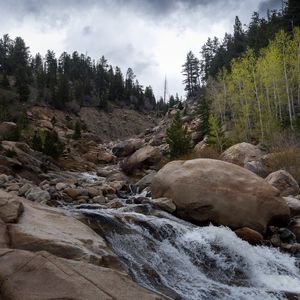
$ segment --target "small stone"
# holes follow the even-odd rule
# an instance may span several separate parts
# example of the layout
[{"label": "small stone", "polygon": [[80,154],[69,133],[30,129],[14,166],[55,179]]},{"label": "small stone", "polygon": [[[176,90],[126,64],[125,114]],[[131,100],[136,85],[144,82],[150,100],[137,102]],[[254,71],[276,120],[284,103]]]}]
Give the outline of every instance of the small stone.
[{"label": "small stone", "polygon": [[235,230],[236,235],[240,238],[248,242],[253,245],[255,245],[261,243],[263,240],[263,236],[258,232],[247,227],[245,227]]},{"label": "small stone", "polygon": [[63,192],[73,199],[75,199],[81,195],[81,190],[72,188],[65,188]]},{"label": "small stone", "polygon": [[59,192],[60,191],[65,189],[69,186],[65,183],[60,182],[56,184],[56,188]]},{"label": "small stone", "polygon": [[100,195],[93,198],[93,203],[105,204],[106,202],[106,198],[102,195]]}]

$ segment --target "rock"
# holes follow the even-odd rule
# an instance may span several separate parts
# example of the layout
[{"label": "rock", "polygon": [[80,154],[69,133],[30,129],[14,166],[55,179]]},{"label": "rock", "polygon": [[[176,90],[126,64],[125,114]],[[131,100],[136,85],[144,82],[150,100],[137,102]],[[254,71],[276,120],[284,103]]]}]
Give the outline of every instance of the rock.
[{"label": "rock", "polygon": [[300,200],[296,198],[290,197],[283,197],[283,198],[286,202],[289,207],[291,212],[291,216],[300,216]]},{"label": "rock", "polygon": [[138,150],[128,158],[123,161],[121,165],[121,167],[124,172],[129,174],[133,172],[135,169],[140,168],[144,166],[149,166],[153,165],[157,163],[162,159],[162,155],[159,149],[151,146],[146,146]]},{"label": "rock", "polygon": [[155,300],[163,299],[163,298],[139,286],[127,275],[118,271],[78,261],[64,259],[56,257],[45,251],[33,253],[27,251],[6,249],[0,249],[0,260],[1,298],[6,299],[46,300],[51,299],[62,299],[91,300],[101,299],[116,300],[134,299]]},{"label": "rock", "polygon": [[7,182],[9,181],[9,177],[8,176],[4,174],[0,174],[0,186],[2,186]]},{"label": "rock", "polygon": [[115,156],[120,157],[124,157],[128,156],[132,154],[137,150],[142,147],[143,143],[144,142],[140,139],[129,139],[129,140],[119,143],[113,147],[112,151]]},{"label": "rock", "polygon": [[295,235],[292,231],[287,228],[280,228],[279,227],[278,232],[281,242],[287,244],[291,244],[296,243],[297,240]]},{"label": "rock", "polygon": [[99,196],[103,195],[102,194],[102,190],[95,187],[89,187],[87,191],[88,191],[88,195],[92,198]]},{"label": "rock", "polygon": [[73,199],[75,199],[81,195],[81,190],[73,188],[65,188],[63,192]]},{"label": "rock", "polygon": [[4,122],[0,123],[0,140],[8,138],[14,131],[17,127],[16,123],[12,122]]},{"label": "rock", "polygon": [[22,203],[21,198],[12,195],[2,191],[0,191],[0,218],[3,222],[8,223],[16,223],[23,212],[24,208]]},{"label": "rock", "polygon": [[283,199],[279,197],[279,191],[271,186],[261,178],[253,173],[236,165],[216,160],[206,159],[196,159],[187,161],[174,161],[169,163],[162,168],[152,180],[151,191],[153,198],[166,197],[172,199],[177,208],[176,213],[178,216],[186,220],[198,223],[204,223],[211,222],[236,229],[244,227],[248,227],[261,233],[264,233],[268,224],[272,221],[287,221],[290,214],[289,208]]},{"label": "rock", "polygon": [[[254,169],[254,163],[252,162],[261,162],[263,158],[264,154],[258,147],[249,143],[244,142],[234,145],[221,154],[220,159],[227,162],[239,165],[239,166],[247,168],[251,171],[261,170],[263,167],[262,163],[257,170],[257,165]],[[249,164],[247,164],[251,162],[253,163]]]},{"label": "rock", "polygon": [[25,194],[26,198],[29,200],[34,202],[45,203],[51,199],[51,197],[48,191],[43,190],[38,187],[32,187],[32,188],[28,190]]},{"label": "rock", "polygon": [[92,150],[82,156],[84,159],[95,164],[102,163],[110,163],[114,161],[115,160],[115,156],[103,149],[99,148],[93,148]]},{"label": "rock", "polygon": [[138,181],[135,185],[135,186],[138,187],[139,192],[140,191],[144,190],[145,188],[151,185],[152,180],[156,174],[156,172],[150,172],[152,173],[148,174]]},{"label": "rock", "polygon": [[261,243],[263,240],[263,236],[258,232],[247,227],[245,227],[235,230],[236,235],[240,238],[248,242],[253,245],[255,245]]},{"label": "rock", "polygon": [[293,218],[290,223],[289,226],[289,230],[294,233],[298,242],[300,242],[300,217],[296,218]]},{"label": "rock", "polygon": [[41,119],[39,122],[40,127],[47,130],[51,130],[49,131],[53,130],[53,125],[50,120]]},{"label": "rock", "polygon": [[61,191],[67,188],[69,186],[65,183],[60,182],[56,184],[56,187],[57,191]]},{"label": "rock", "polygon": [[292,175],[287,172],[283,170],[279,170],[268,175],[268,176],[265,180],[279,190],[281,194],[281,196],[292,196],[297,195],[300,193],[300,189],[298,184],[296,180],[292,177]]},{"label": "rock", "polygon": [[27,183],[23,185],[19,190],[18,195],[20,196],[24,196],[33,186],[32,184]]},{"label": "rock", "polygon": [[57,256],[70,259],[80,260],[99,265],[108,266],[122,270],[124,270],[118,259],[110,250],[103,239],[87,226],[74,218],[66,215],[66,212],[62,209],[48,207],[22,199],[24,211],[16,224],[7,224],[10,236],[10,242],[11,248],[31,251],[35,252],[45,250]]},{"label": "rock", "polygon": [[[158,198],[156,199],[149,199],[149,203],[150,203],[158,207],[163,210],[168,211],[166,212],[172,213],[176,210],[176,206],[172,200],[168,198]],[[144,201],[141,203],[145,203],[145,201]]]},{"label": "rock", "polygon": [[102,195],[101,195],[94,197],[93,200],[94,203],[105,204],[106,202],[106,198]]},{"label": "rock", "polygon": [[124,205],[120,200],[116,199],[111,201],[108,203],[109,208],[110,208],[116,209],[124,207]]},{"label": "rock", "polygon": [[[3,248],[8,248],[9,246],[9,237],[7,231],[7,227],[5,223],[1,220],[1,216],[0,219],[0,249]],[[1,275],[0,277],[1,279]]]}]

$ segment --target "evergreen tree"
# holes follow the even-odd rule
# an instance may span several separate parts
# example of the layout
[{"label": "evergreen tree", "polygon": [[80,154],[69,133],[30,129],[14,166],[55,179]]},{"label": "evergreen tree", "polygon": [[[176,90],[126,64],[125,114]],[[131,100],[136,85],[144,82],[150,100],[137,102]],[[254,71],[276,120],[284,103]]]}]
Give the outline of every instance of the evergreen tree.
[{"label": "evergreen tree", "polygon": [[192,148],[191,142],[191,138],[184,127],[179,112],[177,112],[171,125],[167,130],[167,142],[169,146],[169,154],[171,158],[174,158],[190,153]]},{"label": "evergreen tree", "polygon": [[46,134],[44,144],[43,151],[45,154],[50,156],[54,158],[54,159],[58,159],[63,152],[64,146],[64,145],[60,140],[57,133],[54,131],[47,131]]},{"label": "evergreen tree", "polygon": [[34,136],[32,138],[31,143],[31,147],[35,150],[41,152],[43,151],[43,144],[41,136],[39,132],[37,131],[35,131]]},{"label": "evergreen tree", "polygon": [[77,139],[81,138],[81,123],[78,121],[76,121],[75,126],[73,137],[73,139]]},{"label": "evergreen tree", "polygon": [[200,70],[199,61],[191,51],[187,54],[186,63],[182,66],[183,68],[182,74],[183,74],[185,78],[183,82],[185,85],[185,91],[187,91],[187,93],[188,97],[192,97],[196,96],[200,86],[199,78],[200,74]]}]

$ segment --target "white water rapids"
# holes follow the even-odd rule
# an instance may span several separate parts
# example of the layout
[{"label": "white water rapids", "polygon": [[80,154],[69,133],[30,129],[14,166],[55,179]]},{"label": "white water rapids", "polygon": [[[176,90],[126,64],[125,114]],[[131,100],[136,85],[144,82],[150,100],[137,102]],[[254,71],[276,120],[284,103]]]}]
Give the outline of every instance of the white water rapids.
[{"label": "white water rapids", "polygon": [[252,246],[240,239],[229,228],[212,226],[198,227],[178,219],[164,212],[153,210],[150,205],[136,205],[115,209],[77,207],[76,210],[87,216],[93,228],[104,236],[112,249],[128,267],[132,276],[140,285],[164,295],[170,299],[199,300],[204,299],[241,300],[270,299],[300,299],[300,275],[299,260],[287,254],[282,253],[276,249],[262,246]]}]

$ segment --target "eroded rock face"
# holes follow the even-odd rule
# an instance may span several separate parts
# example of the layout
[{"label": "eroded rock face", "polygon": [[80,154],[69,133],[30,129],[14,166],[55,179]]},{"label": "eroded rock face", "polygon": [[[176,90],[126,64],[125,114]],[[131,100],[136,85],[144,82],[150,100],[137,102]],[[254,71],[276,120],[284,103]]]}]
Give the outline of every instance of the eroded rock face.
[{"label": "eroded rock face", "polygon": [[163,298],[152,293],[140,287],[131,280],[129,276],[121,272],[114,270],[78,261],[64,259],[56,257],[45,251],[34,253],[20,250],[4,249],[0,249],[0,279],[2,283],[0,291],[1,299],[16,299],[37,300],[60,299],[92,300],[107,299],[133,299],[158,300]]},{"label": "eroded rock face", "polygon": [[300,189],[298,184],[296,180],[294,179],[292,175],[287,172],[283,170],[279,170],[268,175],[268,176],[265,180],[280,191],[282,197],[283,196],[294,196],[299,194],[300,193]]},{"label": "eroded rock face", "polygon": [[151,190],[153,198],[166,197],[172,199],[177,208],[176,212],[178,216],[189,221],[202,223],[211,221],[217,224],[228,226],[234,229],[248,227],[261,233],[265,232],[268,223],[272,220],[287,220],[290,214],[289,208],[283,199],[279,195],[279,191],[253,173],[236,165],[216,160],[206,159],[196,159],[188,161],[174,161],[169,163],[162,168],[152,180]]}]

